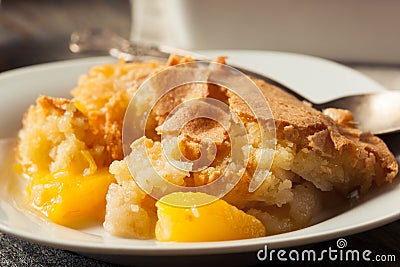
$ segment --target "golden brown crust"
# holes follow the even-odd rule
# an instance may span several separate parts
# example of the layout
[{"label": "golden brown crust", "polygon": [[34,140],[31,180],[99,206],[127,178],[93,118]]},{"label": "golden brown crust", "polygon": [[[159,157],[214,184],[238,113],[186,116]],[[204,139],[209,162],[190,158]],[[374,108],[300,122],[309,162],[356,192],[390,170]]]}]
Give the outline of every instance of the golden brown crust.
[{"label": "golden brown crust", "polygon": [[183,128],[181,132],[181,135],[194,141],[195,142],[200,142],[206,139],[210,139],[214,144],[220,145],[228,138],[228,134],[225,130],[217,121],[206,118],[197,118],[187,123]]},{"label": "golden brown crust", "polygon": [[[151,116],[155,116],[155,118],[159,126],[163,123],[170,112],[180,104],[184,102],[189,100],[194,99],[204,98],[208,96],[208,89],[206,84],[187,84],[182,86],[181,86],[174,89],[165,94],[161,98],[156,104],[152,110]],[[158,85],[161,87],[163,85]]]},{"label": "golden brown crust", "polygon": [[[361,161],[365,166],[370,167],[374,165],[376,173],[374,179],[377,184],[381,184],[385,181],[390,182],[394,179],[398,171],[398,166],[396,160],[383,141],[379,138],[369,133],[363,133],[359,130],[354,128],[350,111],[330,109],[327,114],[331,114],[332,118],[326,115],[307,104],[300,101],[293,96],[272,85],[260,80],[254,80],[257,85],[261,90],[269,105],[275,121],[278,140],[286,140],[296,144],[298,151],[304,148],[317,151],[325,157],[330,158],[337,157],[344,154],[352,156],[354,161]],[[251,120],[255,118],[244,102],[236,95],[228,93],[230,106],[232,110],[245,120]]]}]

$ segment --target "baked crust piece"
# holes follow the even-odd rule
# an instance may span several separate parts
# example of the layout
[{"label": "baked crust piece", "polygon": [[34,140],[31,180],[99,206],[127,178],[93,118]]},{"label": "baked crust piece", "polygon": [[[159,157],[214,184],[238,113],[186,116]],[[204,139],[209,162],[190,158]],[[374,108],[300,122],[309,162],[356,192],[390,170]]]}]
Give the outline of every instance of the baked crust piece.
[{"label": "baked crust piece", "polygon": [[[369,133],[364,133],[354,127],[350,111],[330,108],[324,113],[313,108],[307,103],[302,102],[293,96],[276,87],[261,80],[253,80],[261,90],[269,105],[275,121],[278,142],[287,141],[295,144],[297,153],[291,170],[303,178],[312,182],[320,189],[326,191],[331,190],[333,186],[341,191],[347,192],[359,187],[364,193],[370,186],[373,180],[379,185],[385,182],[392,182],[398,171],[398,165],[393,155],[381,139]],[[255,118],[245,103],[236,95],[228,92],[230,108],[242,118],[247,120]]]},{"label": "baked crust piece", "polygon": [[19,133],[19,141],[17,149],[18,160],[21,165],[24,172],[30,175],[33,175],[38,173],[55,172],[68,167],[75,157],[76,152],[85,149],[94,148],[96,138],[89,126],[87,118],[78,110],[70,100],[61,98],[53,98],[45,96],[40,96],[36,101],[36,105],[30,107],[24,116],[23,121],[23,128]]}]

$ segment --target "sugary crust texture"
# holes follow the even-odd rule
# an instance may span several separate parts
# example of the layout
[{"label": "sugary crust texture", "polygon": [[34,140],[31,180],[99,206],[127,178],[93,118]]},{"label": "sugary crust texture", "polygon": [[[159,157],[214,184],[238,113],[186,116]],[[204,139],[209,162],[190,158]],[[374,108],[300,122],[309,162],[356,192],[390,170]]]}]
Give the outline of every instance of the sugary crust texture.
[{"label": "sugary crust texture", "polygon": [[[326,160],[345,164],[349,173],[359,173],[359,176],[366,175],[374,180],[378,184],[392,181],[398,173],[398,165],[393,155],[381,139],[369,133],[364,133],[354,127],[350,111],[335,109],[329,109],[323,113],[313,108],[307,103],[301,102],[293,96],[272,85],[260,80],[253,80],[261,90],[268,103],[275,120],[277,137],[278,140],[286,140],[296,145],[296,151],[305,154],[309,152],[315,152],[318,157]],[[252,120],[254,116],[244,102],[236,95],[228,92],[230,108],[241,117],[247,120]],[[353,184],[349,177],[343,174],[336,180],[332,177],[332,182],[345,191],[358,184]],[[331,173],[335,171],[329,165],[326,170],[322,170],[318,174],[324,177],[325,172]],[[301,165],[291,170],[306,179],[299,169]],[[331,186],[318,185],[319,189],[330,190]],[[362,186],[363,181],[359,181],[358,185]]]},{"label": "sugary crust texture", "polygon": [[91,163],[92,169],[111,160],[106,158],[103,152],[105,148],[98,141],[99,137],[95,132],[95,130],[89,126],[89,122],[86,116],[76,108],[70,100],[61,98],[53,98],[45,96],[40,96],[37,100],[35,106],[31,106],[23,119],[23,128],[19,133],[19,141],[17,149],[18,159],[25,173],[29,174],[55,172],[68,168],[70,164],[74,163],[75,167],[81,165],[83,166],[81,171],[84,172],[89,166],[84,167],[83,162]]}]

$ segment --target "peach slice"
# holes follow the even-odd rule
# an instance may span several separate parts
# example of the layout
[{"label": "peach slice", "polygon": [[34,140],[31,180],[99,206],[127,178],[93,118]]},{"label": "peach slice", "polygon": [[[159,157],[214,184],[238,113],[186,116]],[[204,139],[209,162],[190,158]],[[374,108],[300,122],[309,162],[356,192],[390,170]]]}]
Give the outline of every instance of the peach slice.
[{"label": "peach slice", "polygon": [[32,205],[54,222],[62,225],[76,228],[96,221],[103,221],[105,216],[106,196],[109,185],[115,180],[106,168],[90,175],[85,176],[78,174],[67,172],[68,171],[41,175],[35,175],[27,189],[29,199]]},{"label": "peach slice", "polygon": [[[165,196],[156,203],[157,209],[158,221],[156,225],[156,239],[162,241],[178,241],[187,242],[210,241],[220,241],[241,239],[261,237],[266,235],[266,230],[261,222],[253,216],[249,215],[224,201],[210,195],[204,193],[182,192],[177,192]],[[199,203],[209,203],[200,206]]]}]

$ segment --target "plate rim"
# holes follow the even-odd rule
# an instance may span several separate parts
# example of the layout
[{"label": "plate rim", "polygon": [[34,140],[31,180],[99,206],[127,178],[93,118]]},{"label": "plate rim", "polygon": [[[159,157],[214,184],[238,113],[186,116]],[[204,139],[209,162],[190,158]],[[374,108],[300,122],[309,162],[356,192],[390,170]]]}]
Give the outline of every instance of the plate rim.
[{"label": "plate rim", "polygon": [[[31,233],[19,231],[13,231],[13,229],[0,223],[0,232],[14,236],[24,240],[52,247],[62,249],[83,253],[92,253],[99,254],[104,253],[114,255],[168,256],[187,255],[210,255],[231,253],[246,252],[254,251],[262,248],[266,245],[271,248],[288,248],[315,243],[314,238],[319,240],[315,242],[321,242],[337,238],[342,238],[354,234],[370,230],[394,221],[400,219],[400,213],[395,213],[382,218],[378,221],[372,222],[368,224],[359,226],[354,231],[354,226],[350,226],[339,233],[333,229],[322,233],[323,237],[320,239],[321,233],[315,233],[306,237],[298,238],[294,237],[288,239],[280,243],[292,243],[289,245],[277,245],[266,240],[274,236],[228,241],[204,242],[157,242],[165,244],[179,244],[179,247],[169,247],[165,246],[159,247],[153,247],[147,246],[143,248],[132,247],[125,244],[121,245],[109,244],[106,247],[107,241],[100,243],[94,243],[86,244],[80,241],[75,241],[55,239],[39,236]],[[300,229],[292,232],[300,231]],[[211,247],[205,245],[212,245]]]}]

